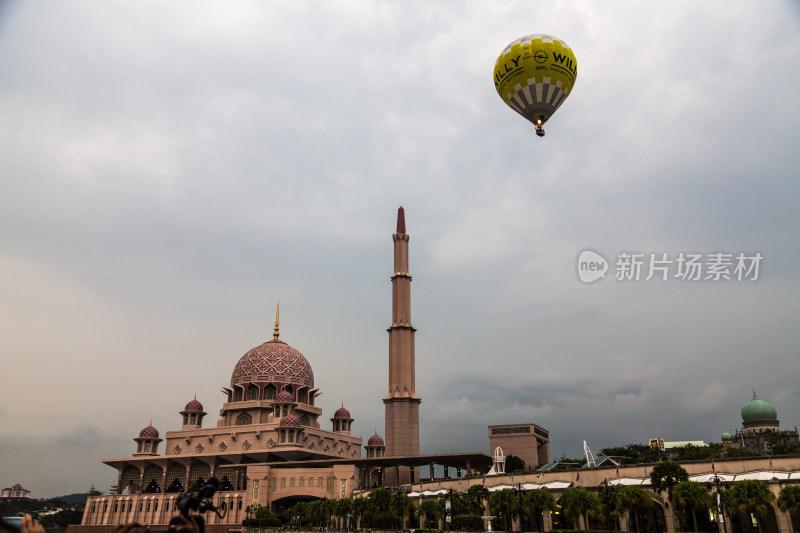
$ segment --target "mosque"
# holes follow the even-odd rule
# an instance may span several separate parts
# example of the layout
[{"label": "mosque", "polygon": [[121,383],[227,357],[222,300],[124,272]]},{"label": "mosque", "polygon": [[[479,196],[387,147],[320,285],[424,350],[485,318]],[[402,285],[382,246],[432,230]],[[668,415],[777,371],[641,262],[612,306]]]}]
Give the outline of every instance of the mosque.
[{"label": "mosque", "polygon": [[418,481],[420,467],[444,466],[446,475],[454,468],[458,473],[486,473],[492,465],[491,457],[482,453],[419,455],[419,409],[421,402],[415,391],[414,327],[411,322],[410,283],[408,260],[409,236],[406,232],[404,210],[400,206],[394,236],[394,268],[392,276],[392,317],[389,332],[389,388],[384,403],[386,441],[377,432],[367,440],[362,458],[362,438],[352,434],[354,418],[343,404],[327,422],[315,401],[321,393],[315,385],[313,370],[304,355],[280,338],[278,309],[272,339],[249,350],[235,363],[215,427],[205,425],[206,410],[195,396],[179,412],[181,429],[162,434],[151,424],[139,431],[132,457],[102,461],[118,471],[117,494],[89,498],[81,526],[110,526],[135,522],[154,525],[166,524],[176,512],[176,499],[181,492],[199,490],[211,476],[221,481],[215,502],[228,510],[224,519],[209,515],[207,530],[227,531],[227,526],[239,526],[249,510],[266,505],[279,512],[299,501],[350,496],[358,489],[387,485],[397,486]]},{"label": "mosque", "polygon": [[741,410],[742,425],[740,429],[731,428],[735,433],[723,432],[721,438],[723,444],[727,447],[741,447],[746,449],[750,454],[760,456],[772,454],[770,447],[779,446],[789,448],[796,448],[799,443],[797,426],[792,429],[781,429],[777,415],[777,411],[772,405],[758,397],[754,389],[752,399],[743,406]]}]

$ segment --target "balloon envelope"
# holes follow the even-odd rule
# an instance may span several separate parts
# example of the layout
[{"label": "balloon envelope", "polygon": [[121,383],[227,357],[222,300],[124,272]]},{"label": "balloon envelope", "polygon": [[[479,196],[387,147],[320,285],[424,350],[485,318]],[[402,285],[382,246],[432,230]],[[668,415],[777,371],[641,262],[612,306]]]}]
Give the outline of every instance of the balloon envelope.
[{"label": "balloon envelope", "polygon": [[533,34],[518,39],[509,44],[498,57],[494,70],[494,79],[496,90],[505,103],[528,120],[535,124],[544,124],[560,106],[571,92],[577,76],[577,61],[571,48],[563,41],[553,36],[542,34]]}]

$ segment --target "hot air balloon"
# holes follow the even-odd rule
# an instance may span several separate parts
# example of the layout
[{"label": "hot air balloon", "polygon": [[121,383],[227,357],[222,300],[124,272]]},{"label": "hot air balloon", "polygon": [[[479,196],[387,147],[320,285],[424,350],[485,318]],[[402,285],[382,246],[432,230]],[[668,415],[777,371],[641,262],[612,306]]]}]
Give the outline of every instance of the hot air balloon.
[{"label": "hot air balloon", "polygon": [[571,92],[577,76],[577,63],[574,53],[566,43],[555,37],[543,34],[532,34],[513,41],[502,52],[498,58],[494,70],[494,81],[497,92],[506,104],[535,125],[537,135],[541,137],[545,135],[543,125],[555,112]]}]

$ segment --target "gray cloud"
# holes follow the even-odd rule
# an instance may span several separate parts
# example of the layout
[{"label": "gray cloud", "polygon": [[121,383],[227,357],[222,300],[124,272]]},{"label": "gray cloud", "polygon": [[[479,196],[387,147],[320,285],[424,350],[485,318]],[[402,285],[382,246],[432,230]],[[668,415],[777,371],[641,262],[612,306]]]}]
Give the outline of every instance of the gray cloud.
[{"label": "gray cloud", "polygon": [[[151,417],[161,432],[178,427],[178,411],[196,393],[211,414],[222,404],[220,391],[240,355],[269,337],[276,299],[282,300],[282,337],[305,354],[314,368],[326,414],[345,402],[364,438],[383,426],[392,233],[397,205],[405,205],[409,227],[423,451],[488,450],[487,423],[532,421],[552,430],[554,454],[578,455],[583,438],[600,447],[650,438],[712,440],[735,423],[753,387],[778,410],[782,425],[795,426],[800,416],[796,285],[800,255],[796,202],[800,111],[793,90],[798,84],[798,9],[787,2],[767,11],[748,6],[683,2],[641,7],[624,3],[489,6],[474,2],[441,6],[422,2],[342,5],[241,3],[221,11],[213,4],[109,3],[86,0],[63,5],[4,3],[0,13],[0,158],[0,350],[5,354],[2,374],[4,437],[0,472],[43,497],[111,483],[115,473],[98,460],[131,454],[132,439]],[[562,37],[575,49],[580,68],[577,86],[541,138],[498,99],[490,71],[500,50],[516,36],[545,31]],[[755,283],[605,282],[585,287],[576,280],[574,258],[586,246],[602,252],[761,251],[764,276]]]}]

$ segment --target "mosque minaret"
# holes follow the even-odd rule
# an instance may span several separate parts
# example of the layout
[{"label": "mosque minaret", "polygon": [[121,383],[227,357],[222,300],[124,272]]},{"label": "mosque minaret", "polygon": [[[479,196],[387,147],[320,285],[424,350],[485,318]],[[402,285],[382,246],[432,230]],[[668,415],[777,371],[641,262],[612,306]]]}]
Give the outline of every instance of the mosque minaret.
[{"label": "mosque minaret", "polygon": [[[398,210],[396,232],[393,236],[394,246],[394,272],[391,278],[392,284],[392,323],[389,329],[389,382],[388,395],[384,398],[385,414],[386,456],[419,456],[419,406],[422,400],[417,397],[415,390],[415,354],[414,335],[416,330],[411,323],[411,305],[410,290],[411,278],[408,265],[408,250],[409,236],[406,232],[404,211],[401,206]],[[390,479],[393,473],[399,475],[399,483],[408,483],[417,480],[419,476],[418,471],[412,475],[411,469],[405,468],[395,472],[386,472]]]}]

